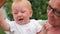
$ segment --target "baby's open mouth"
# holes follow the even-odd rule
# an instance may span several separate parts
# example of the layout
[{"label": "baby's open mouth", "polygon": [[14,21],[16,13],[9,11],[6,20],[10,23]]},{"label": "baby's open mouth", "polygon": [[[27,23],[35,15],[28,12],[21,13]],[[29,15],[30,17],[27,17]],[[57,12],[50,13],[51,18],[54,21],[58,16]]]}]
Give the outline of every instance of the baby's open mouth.
[{"label": "baby's open mouth", "polygon": [[22,21],[23,19],[24,18],[20,18],[19,21]]}]

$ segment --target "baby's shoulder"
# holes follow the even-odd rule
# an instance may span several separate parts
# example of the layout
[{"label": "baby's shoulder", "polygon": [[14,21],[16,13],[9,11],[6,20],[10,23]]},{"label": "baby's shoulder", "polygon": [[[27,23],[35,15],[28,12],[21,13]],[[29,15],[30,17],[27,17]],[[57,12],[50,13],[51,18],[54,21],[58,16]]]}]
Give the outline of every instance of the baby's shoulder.
[{"label": "baby's shoulder", "polygon": [[38,23],[40,21],[33,19],[31,19],[30,22],[34,23]]},{"label": "baby's shoulder", "polygon": [[34,19],[31,19],[30,22],[31,23],[35,25],[40,25],[39,21]]}]

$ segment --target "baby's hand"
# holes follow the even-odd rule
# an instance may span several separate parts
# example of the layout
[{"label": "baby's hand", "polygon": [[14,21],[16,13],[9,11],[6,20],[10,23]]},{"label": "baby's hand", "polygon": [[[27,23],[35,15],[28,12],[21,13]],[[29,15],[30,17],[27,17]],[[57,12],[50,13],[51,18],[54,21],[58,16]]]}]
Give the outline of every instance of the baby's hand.
[{"label": "baby's hand", "polygon": [[0,28],[1,28],[5,31],[10,31],[10,26],[5,20],[2,14],[2,10],[3,11],[1,7],[0,10]]},{"label": "baby's hand", "polygon": [[0,10],[0,22],[4,20],[4,18],[2,12],[3,11],[1,7]]},{"label": "baby's hand", "polygon": [[41,30],[40,33],[41,34],[47,34],[47,28],[44,26],[46,25],[44,25]]},{"label": "baby's hand", "polygon": [[0,0],[0,8],[8,1],[6,0]]}]

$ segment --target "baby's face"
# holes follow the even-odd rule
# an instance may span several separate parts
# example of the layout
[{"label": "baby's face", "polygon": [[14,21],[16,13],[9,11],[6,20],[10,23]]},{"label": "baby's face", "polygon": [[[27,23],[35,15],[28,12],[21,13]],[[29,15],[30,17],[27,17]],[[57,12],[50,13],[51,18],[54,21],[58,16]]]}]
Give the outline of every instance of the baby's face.
[{"label": "baby's face", "polygon": [[27,5],[22,3],[17,3],[19,4],[15,4],[12,10],[13,15],[14,19],[16,22],[16,23],[21,24],[25,24],[29,22],[29,19],[32,15],[32,11],[33,10],[29,9]]}]

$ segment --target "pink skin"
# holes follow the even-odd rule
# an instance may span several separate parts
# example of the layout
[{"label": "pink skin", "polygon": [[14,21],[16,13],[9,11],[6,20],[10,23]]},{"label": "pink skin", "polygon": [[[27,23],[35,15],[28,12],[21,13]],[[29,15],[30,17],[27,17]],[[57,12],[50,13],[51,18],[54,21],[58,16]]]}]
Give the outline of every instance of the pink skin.
[{"label": "pink skin", "polygon": [[[56,14],[53,13],[51,8],[50,9],[48,5],[49,10],[48,8],[47,11],[48,20],[46,24],[45,24],[41,30],[40,34],[60,34],[60,17],[59,18],[57,15],[58,15],[56,12],[54,13]],[[49,3],[50,7],[54,8],[58,10],[59,12],[60,10],[60,0],[50,0]],[[60,16],[60,14],[59,15],[59,16]]]},{"label": "pink skin", "polygon": [[15,23],[22,24],[20,25],[28,23],[30,18],[32,15],[32,10],[33,9],[29,8],[29,4],[28,4],[25,2],[18,2],[17,4],[13,5],[12,13],[15,21],[17,22]]},{"label": "pink skin", "polygon": [[[54,26],[60,26],[60,17],[56,16],[52,11],[53,10],[47,10],[48,18],[48,22]],[[60,6],[59,6],[56,4],[60,2],[60,1],[56,1],[58,0],[54,1],[52,0],[49,4],[52,6],[50,7],[57,8],[55,9],[60,10]],[[51,3],[54,2],[56,3]]]},{"label": "pink skin", "polygon": [[[60,17],[56,16],[52,11],[52,8],[51,10],[47,10],[48,18],[48,22],[46,23],[48,23],[52,26],[48,29],[50,30],[46,33],[49,34],[60,34]],[[59,7],[60,1],[60,0],[49,0],[52,1],[48,3],[52,6],[51,7],[55,8],[60,11],[60,5]],[[47,27],[49,27],[48,25]],[[58,3],[59,3],[59,4],[58,5]]]}]

